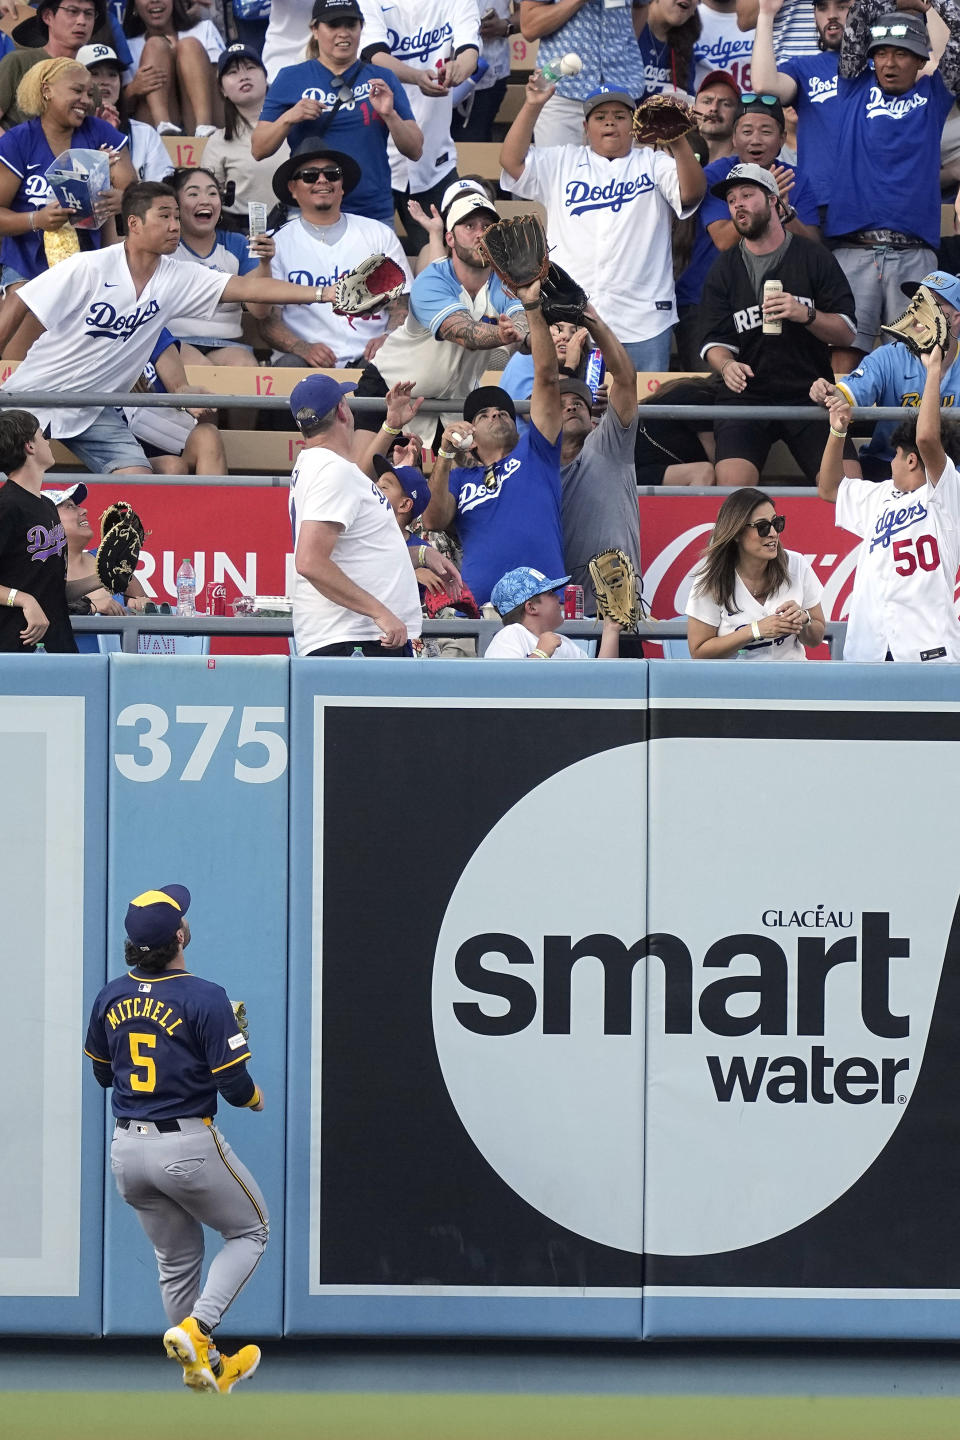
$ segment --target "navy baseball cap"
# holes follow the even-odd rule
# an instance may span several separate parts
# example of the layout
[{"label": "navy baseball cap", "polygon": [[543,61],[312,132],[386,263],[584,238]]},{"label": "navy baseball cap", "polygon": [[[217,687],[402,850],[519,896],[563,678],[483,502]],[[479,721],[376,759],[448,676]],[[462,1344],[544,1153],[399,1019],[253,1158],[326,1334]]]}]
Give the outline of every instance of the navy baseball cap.
[{"label": "navy baseball cap", "polygon": [[396,478],[413,505],[412,518],[418,518],[428,506],[430,499],[430,492],[427,478],[421,470],[414,466],[404,466],[394,467],[383,454],[375,454],[373,462],[377,475],[392,474]]},{"label": "navy baseball cap", "polygon": [[72,501],[78,505],[82,504],[86,500],[88,493],[86,485],[80,481],[66,488],[58,490],[45,490],[41,492],[44,497],[50,499],[57,506],[67,501]]},{"label": "navy baseball cap", "polygon": [[309,428],[330,413],[340,402],[343,396],[354,390],[357,382],[338,382],[328,375],[316,374],[308,377],[297,383],[290,396],[290,408],[295,421],[300,429]]},{"label": "navy baseball cap", "polygon": [[628,93],[620,89],[605,86],[601,86],[588,94],[583,101],[584,120],[588,117],[594,109],[605,103],[620,103],[632,111],[636,109],[636,100]]},{"label": "navy baseball cap", "polygon": [[168,884],[158,889],[149,890],[134,898],[129,904],[125,920],[126,933],[132,943],[145,950],[167,943],[180,929],[191,902],[190,892],[185,886]]},{"label": "navy baseball cap", "polygon": [[921,285],[929,289],[935,296],[960,309],[960,278],[948,272],[937,270],[924,275],[920,281],[905,282],[901,286],[902,293],[908,297],[912,297]]},{"label": "navy baseball cap", "polygon": [[572,578],[568,575],[553,579],[549,579],[540,571],[527,567],[518,567],[504,575],[495,585],[491,593],[491,602],[502,617],[524,603],[541,595],[555,591],[568,582]]},{"label": "navy baseball cap", "polygon": [[259,53],[253,49],[241,43],[237,43],[230,46],[220,54],[217,64],[217,75],[219,80],[231,65],[241,60],[246,60],[258,66],[266,73],[266,68]]},{"label": "navy baseball cap", "polygon": [[512,419],[517,419],[513,400],[503,388],[493,385],[477,387],[465,400],[463,408],[463,419],[470,423],[480,410],[490,407],[500,408],[508,412]]}]

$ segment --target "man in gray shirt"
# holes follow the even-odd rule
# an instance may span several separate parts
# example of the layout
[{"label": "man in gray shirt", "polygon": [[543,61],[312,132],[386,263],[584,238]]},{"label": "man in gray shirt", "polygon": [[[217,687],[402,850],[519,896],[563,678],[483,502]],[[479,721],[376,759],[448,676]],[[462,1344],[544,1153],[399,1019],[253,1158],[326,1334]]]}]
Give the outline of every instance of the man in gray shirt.
[{"label": "man in gray shirt", "polygon": [[[595,346],[601,350],[606,366],[609,400],[606,412],[595,429],[591,420],[592,393],[582,381],[561,377],[560,388],[563,409],[561,473],[565,567],[575,583],[583,585],[585,614],[596,614],[596,599],[588,568],[590,559],[604,549],[619,548],[631,558],[639,578],[641,572],[639,519],[634,452],[637,424],[636,370],[621,342],[588,305],[583,320]],[[621,635],[621,655],[643,656],[639,638]]]}]

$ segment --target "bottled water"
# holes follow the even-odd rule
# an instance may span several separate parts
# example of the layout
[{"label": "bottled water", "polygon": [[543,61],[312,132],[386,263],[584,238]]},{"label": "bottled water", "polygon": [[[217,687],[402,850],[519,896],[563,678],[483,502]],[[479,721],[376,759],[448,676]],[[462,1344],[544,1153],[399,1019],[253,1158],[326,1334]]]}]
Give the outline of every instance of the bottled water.
[{"label": "bottled water", "polygon": [[177,600],[177,614],[183,616],[194,616],[196,612],[196,576],[194,568],[189,559],[184,558],[181,563],[176,576]]}]

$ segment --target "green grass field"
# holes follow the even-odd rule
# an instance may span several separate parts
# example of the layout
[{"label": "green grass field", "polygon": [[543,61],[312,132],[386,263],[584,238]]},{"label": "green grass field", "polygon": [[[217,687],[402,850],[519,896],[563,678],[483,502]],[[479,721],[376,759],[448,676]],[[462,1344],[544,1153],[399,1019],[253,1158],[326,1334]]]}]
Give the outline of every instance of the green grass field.
[{"label": "green grass field", "polygon": [[679,1397],[608,1397],[539,1395],[257,1393],[251,1389],[223,1399],[178,1392],[5,1392],[0,1400],[0,1433],[8,1440],[101,1440],[108,1435],[130,1440],[162,1440],[195,1436],[200,1440],[354,1440],[629,1440],[839,1440],[956,1440],[960,1432],[960,1400],[919,1398]]}]

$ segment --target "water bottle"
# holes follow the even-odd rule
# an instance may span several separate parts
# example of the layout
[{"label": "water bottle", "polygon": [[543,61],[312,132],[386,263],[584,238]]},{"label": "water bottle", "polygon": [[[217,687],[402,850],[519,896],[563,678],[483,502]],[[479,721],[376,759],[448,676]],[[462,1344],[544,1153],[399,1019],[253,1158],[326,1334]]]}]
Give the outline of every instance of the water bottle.
[{"label": "water bottle", "polygon": [[38,641],[35,646],[33,654],[47,654],[46,648],[42,641]]},{"label": "water bottle", "polygon": [[363,649],[358,643],[354,647],[349,658],[366,658]]},{"label": "water bottle", "polygon": [[182,616],[194,616],[196,612],[196,576],[194,568],[189,559],[184,558],[181,563],[176,576],[177,602],[177,615]]}]

